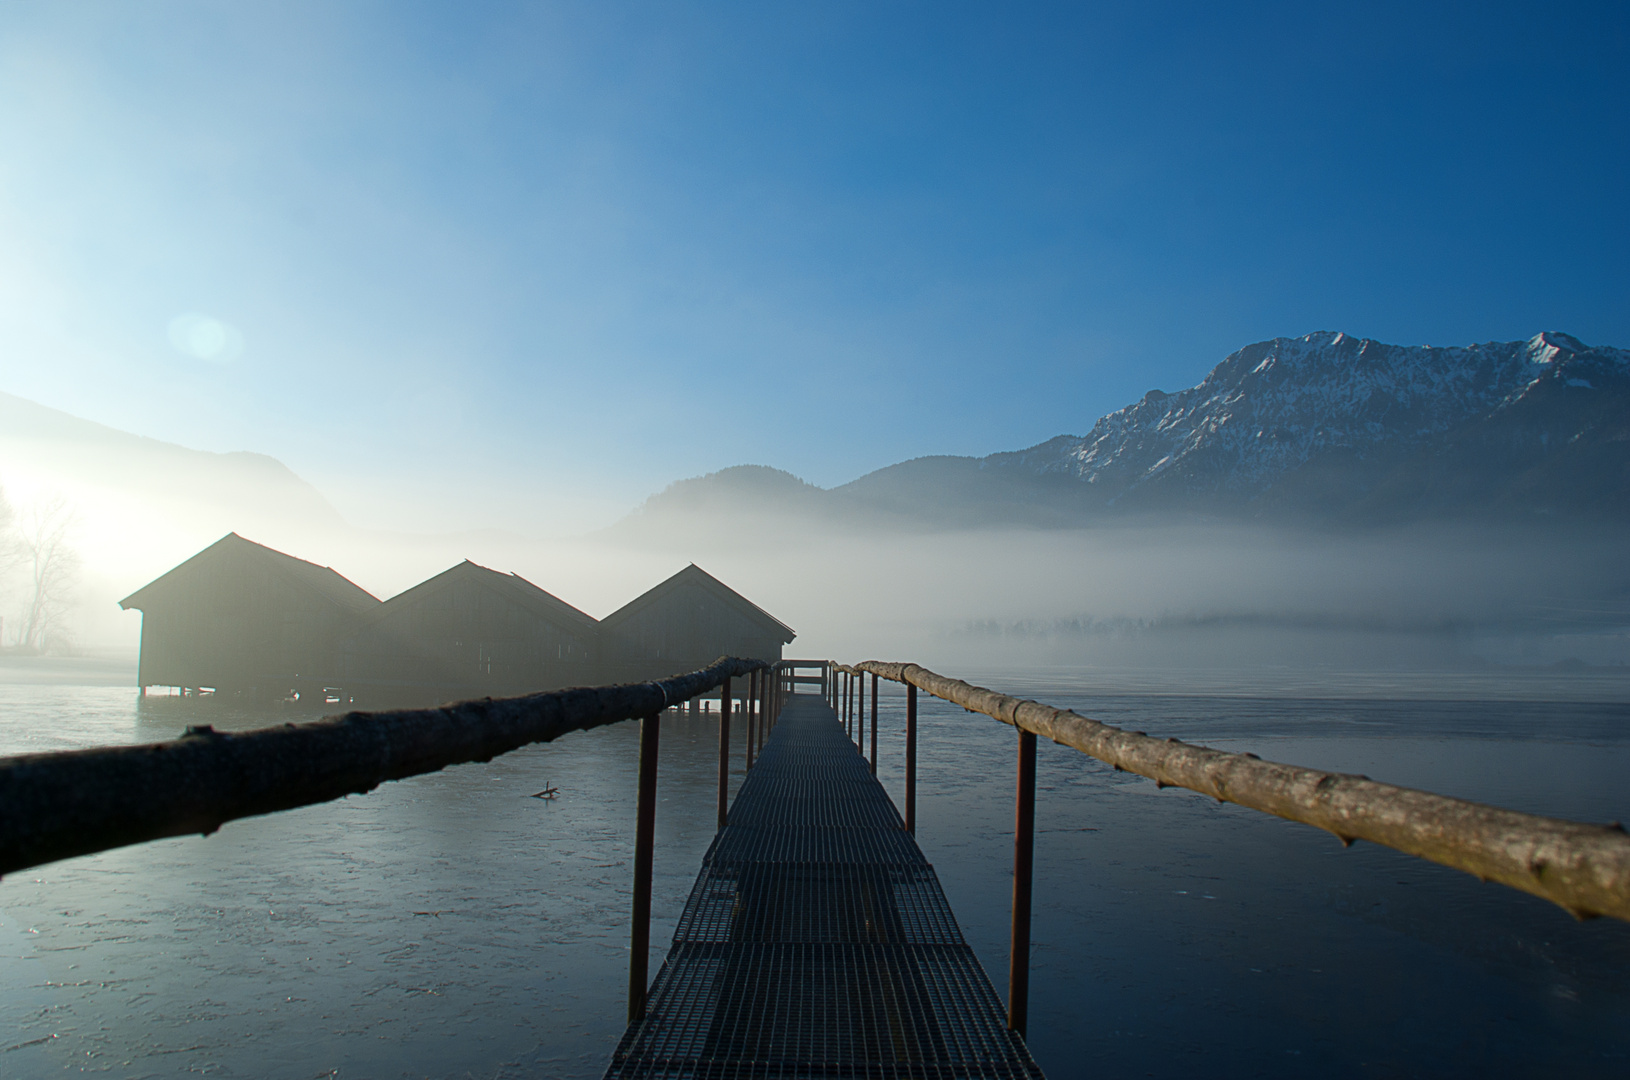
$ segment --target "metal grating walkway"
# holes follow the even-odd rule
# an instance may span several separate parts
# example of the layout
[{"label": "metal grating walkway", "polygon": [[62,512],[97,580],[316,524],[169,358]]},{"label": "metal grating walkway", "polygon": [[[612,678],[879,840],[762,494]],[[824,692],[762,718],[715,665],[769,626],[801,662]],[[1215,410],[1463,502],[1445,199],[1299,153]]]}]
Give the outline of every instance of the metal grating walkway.
[{"label": "metal grating walkway", "polygon": [[877,1078],[1042,1078],[1021,1039],[1006,1029],[1003,1007],[962,935],[932,869],[830,707],[817,695],[792,696],[704,860],[666,959],[651,987],[646,1017],[622,1036],[606,1078]]}]

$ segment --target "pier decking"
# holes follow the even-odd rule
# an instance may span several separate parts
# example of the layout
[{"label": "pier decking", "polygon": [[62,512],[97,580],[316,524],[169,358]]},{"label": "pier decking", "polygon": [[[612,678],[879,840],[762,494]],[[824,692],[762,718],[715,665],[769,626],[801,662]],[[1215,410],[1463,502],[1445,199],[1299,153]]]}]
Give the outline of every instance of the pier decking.
[{"label": "pier decking", "polygon": [[1022,1040],[1007,1029],[1001,1003],[960,931],[934,873],[884,790],[822,697],[792,694],[702,864],[669,952],[652,985],[645,1017],[629,1027],[614,1054],[607,1078],[617,1078],[974,1077],[1041,1078]]}]

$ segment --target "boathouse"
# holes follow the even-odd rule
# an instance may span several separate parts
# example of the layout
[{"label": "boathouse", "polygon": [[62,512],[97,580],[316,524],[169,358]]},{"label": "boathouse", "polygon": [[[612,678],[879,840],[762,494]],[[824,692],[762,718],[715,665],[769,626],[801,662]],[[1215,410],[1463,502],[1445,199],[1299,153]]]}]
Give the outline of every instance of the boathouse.
[{"label": "boathouse", "polygon": [[599,622],[523,578],[465,561],[383,603],[333,570],[287,555],[232,533],[121,601],[121,607],[143,611],[138,681],[141,687],[176,687],[187,693],[206,691],[262,700],[287,699],[380,705],[419,705],[463,698],[501,697],[599,682],[642,681],[703,668],[722,655],[776,661],[795,632],[693,563]]},{"label": "boathouse", "polygon": [[331,569],[298,559],[231,533],[121,601],[121,608],[142,611],[138,682],[144,691],[153,686],[174,687],[190,692],[205,690],[263,699],[279,699],[294,695],[321,700],[326,690],[338,686],[338,645],[381,601]]},{"label": "boathouse", "polygon": [[693,563],[600,621],[602,648],[606,654],[605,668],[608,679],[627,681],[660,678],[705,667],[723,655],[769,661],[781,660],[783,646],[793,641],[796,632]]},{"label": "boathouse", "polygon": [[594,619],[518,575],[503,573],[466,561],[380,604],[344,643],[343,684],[355,702],[371,704],[410,704],[466,698],[511,696],[592,682],[598,630]]}]

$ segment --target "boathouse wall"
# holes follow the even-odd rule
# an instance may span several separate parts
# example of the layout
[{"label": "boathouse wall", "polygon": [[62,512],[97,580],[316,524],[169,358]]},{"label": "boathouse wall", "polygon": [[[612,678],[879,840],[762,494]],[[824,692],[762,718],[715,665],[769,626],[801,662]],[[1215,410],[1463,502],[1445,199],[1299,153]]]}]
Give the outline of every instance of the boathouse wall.
[{"label": "boathouse wall", "polygon": [[524,579],[466,561],[383,603],[344,644],[343,683],[358,704],[417,704],[461,698],[510,696],[594,682],[599,629],[594,619]]},{"label": "boathouse wall", "polygon": [[123,608],[143,611],[137,683],[142,687],[163,686],[231,693],[252,698],[281,698],[304,692],[308,696],[338,683],[338,643],[381,601],[332,570],[278,552],[232,533],[120,602]]},{"label": "boathouse wall", "polygon": [[693,564],[600,621],[606,658],[606,676],[615,681],[655,679],[702,668],[723,656],[772,661],[781,659],[783,646],[793,640],[796,632],[720,581]]}]

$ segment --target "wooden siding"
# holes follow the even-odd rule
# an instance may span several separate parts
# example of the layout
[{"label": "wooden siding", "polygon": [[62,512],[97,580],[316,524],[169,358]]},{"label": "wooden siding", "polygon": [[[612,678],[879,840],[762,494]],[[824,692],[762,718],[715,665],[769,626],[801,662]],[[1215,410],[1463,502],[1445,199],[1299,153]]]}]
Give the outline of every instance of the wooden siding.
[{"label": "wooden siding", "polygon": [[185,566],[185,574],[140,600],[143,613],[138,679],[141,686],[205,687],[262,697],[281,697],[301,689],[334,685],[338,675],[337,642],[355,624],[358,614],[290,575],[273,559],[261,557],[258,552],[288,558],[245,541],[214,548]]},{"label": "wooden siding", "polygon": [[386,603],[345,645],[344,684],[359,700],[401,702],[460,697],[510,696],[592,682],[596,631],[589,618],[554,617],[529,599],[530,584],[466,563]]},{"label": "wooden siding", "polygon": [[763,621],[701,584],[680,583],[666,590],[662,595],[622,617],[608,634],[607,648],[614,658],[615,677],[630,679],[656,678],[704,667],[722,655],[765,660],[780,660],[783,644],[780,635],[767,629]]}]

